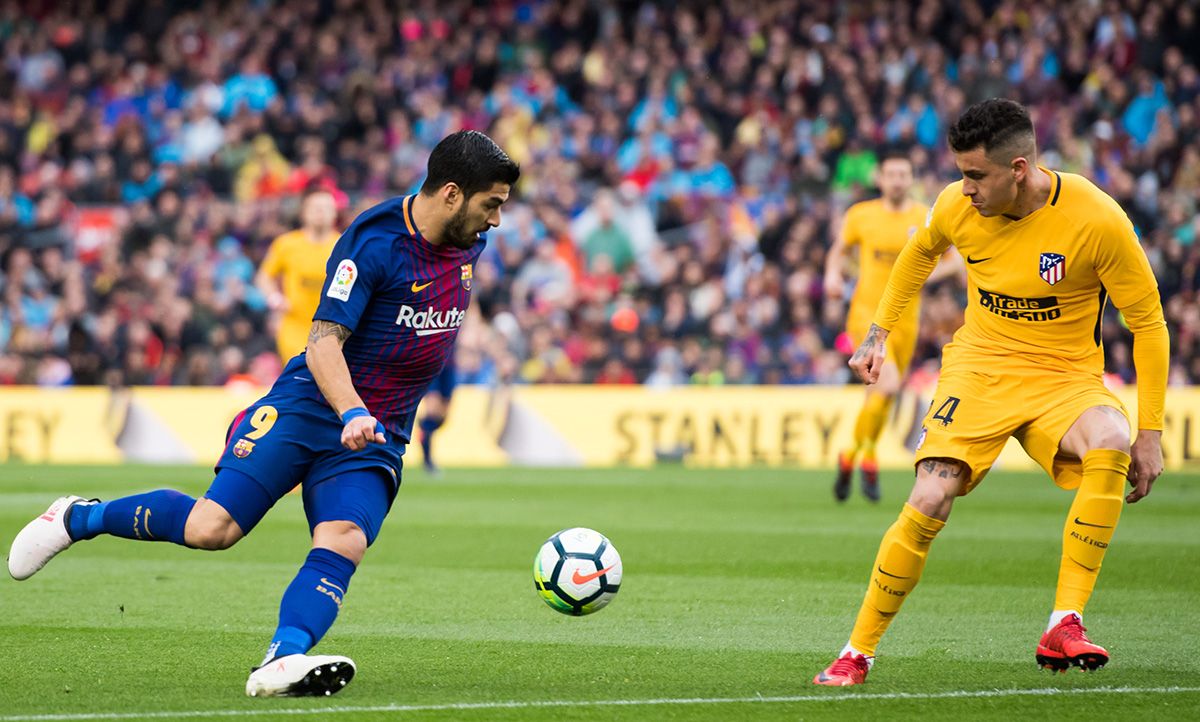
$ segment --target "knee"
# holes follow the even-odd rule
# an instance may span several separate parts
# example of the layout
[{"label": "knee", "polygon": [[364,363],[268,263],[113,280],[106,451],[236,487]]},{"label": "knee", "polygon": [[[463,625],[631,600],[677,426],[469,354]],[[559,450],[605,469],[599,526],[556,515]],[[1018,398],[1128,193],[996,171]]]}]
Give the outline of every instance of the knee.
[{"label": "knee", "polygon": [[1100,449],[1110,449],[1130,453],[1130,430],[1128,420],[1118,409],[1102,406],[1089,409],[1082,414],[1071,427],[1060,442],[1060,449],[1081,459],[1089,451]]},{"label": "knee", "polygon": [[332,521],[319,523],[313,531],[313,547],[328,549],[348,559],[356,565],[360,564],[368,546],[368,541],[365,533],[357,524],[347,521]]},{"label": "knee", "polygon": [[1092,436],[1089,450],[1100,449],[1108,449],[1121,451],[1127,454],[1130,452],[1131,445],[1128,432],[1113,426],[1109,426],[1102,429],[1098,429]]},{"label": "knee", "polygon": [[926,516],[943,520],[947,518],[954,499],[957,494],[937,485],[923,485],[917,484],[913,489],[908,502],[913,507]]},{"label": "knee", "polygon": [[969,471],[965,464],[955,460],[945,459],[925,459],[918,465],[916,482],[907,502],[925,516],[945,521],[948,517],[953,503],[969,479]]},{"label": "knee", "polygon": [[187,530],[185,539],[188,545],[198,549],[211,550],[223,550],[232,547],[241,537],[240,531],[236,531],[236,524],[230,520],[228,524],[222,524],[218,522],[209,522],[199,525],[194,528],[190,525]]},{"label": "knee", "polygon": [[202,505],[198,502],[197,506],[187,520],[185,528],[185,542],[190,547],[206,550],[223,550],[232,547],[243,535],[241,529],[229,514],[222,509],[209,508],[216,505]]}]

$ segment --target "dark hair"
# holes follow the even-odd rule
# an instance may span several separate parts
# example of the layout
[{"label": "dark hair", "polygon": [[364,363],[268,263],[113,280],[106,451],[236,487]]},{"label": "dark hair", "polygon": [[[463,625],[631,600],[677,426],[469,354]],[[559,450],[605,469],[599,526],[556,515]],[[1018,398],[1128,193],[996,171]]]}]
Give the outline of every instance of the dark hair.
[{"label": "dark hair", "polygon": [[466,198],[488,189],[497,182],[514,185],[520,176],[520,168],[499,146],[486,135],[477,131],[469,130],[454,133],[441,140],[433,150],[428,161],[426,178],[420,191],[428,196],[434,194],[447,183],[456,183]]},{"label": "dark hair", "polygon": [[914,165],[910,152],[901,148],[893,147],[884,151],[878,161],[878,165],[881,166],[888,161],[893,160],[902,160],[910,164],[910,167]]},{"label": "dark hair", "polygon": [[1027,111],[1021,104],[1011,100],[1000,98],[993,98],[972,105],[952,124],[948,132],[948,143],[954,152],[963,153],[980,147],[990,156],[996,151],[1011,151],[1011,156],[1003,159],[1004,163],[1018,155],[1036,152],[1033,124]]},{"label": "dark hair", "polygon": [[310,197],[317,194],[328,194],[332,195],[332,191],[327,181],[321,178],[313,178],[306,182],[300,197],[301,206]]}]

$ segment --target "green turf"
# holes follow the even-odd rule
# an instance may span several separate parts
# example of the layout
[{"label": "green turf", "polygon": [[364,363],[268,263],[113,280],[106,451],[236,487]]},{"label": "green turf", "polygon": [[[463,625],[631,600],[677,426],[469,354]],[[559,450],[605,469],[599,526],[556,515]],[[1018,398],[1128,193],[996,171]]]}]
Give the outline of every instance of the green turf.
[{"label": "green turf", "polygon": [[[355,577],[340,619],[318,650],[348,654],[358,662],[360,675],[343,694],[323,700],[250,700],[241,691],[273,630],[278,599],[307,550],[307,533],[298,497],[288,497],[238,546],[220,554],[106,538],[77,545],[28,582],[0,581],[0,722],[48,714],[60,719],[144,719],[138,712],[254,712],[253,719],[422,720],[897,719],[978,718],[1194,719],[1200,709],[1200,578],[1200,474],[1164,476],[1149,499],[1126,510],[1086,619],[1092,635],[1114,655],[1107,669],[1054,676],[1036,669],[1032,653],[1052,600],[1063,519],[1071,497],[1037,475],[995,473],[957,509],[936,543],[921,584],[889,632],[868,685],[850,690],[817,689],[809,681],[845,642],[879,538],[894,518],[910,483],[905,473],[884,474],[885,502],[875,507],[856,497],[842,507],[832,502],[826,473],[767,470],[708,471],[676,469],[646,471],[452,470],[436,481],[411,472],[380,538]],[[532,556],[549,533],[579,524],[607,533],[624,558],[623,590],[607,609],[589,618],[565,618],[546,607],[532,590]],[[210,474],[201,468],[0,466],[0,546],[60,492],[106,497],[167,485],[202,494]],[[740,701],[613,705],[599,702],[699,699]],[[547,707],[497,707],[498,702],[555,704]],[[1001,697],[952,696],[1004,689]],[[298,717],[284,710],[324,712]]]}]

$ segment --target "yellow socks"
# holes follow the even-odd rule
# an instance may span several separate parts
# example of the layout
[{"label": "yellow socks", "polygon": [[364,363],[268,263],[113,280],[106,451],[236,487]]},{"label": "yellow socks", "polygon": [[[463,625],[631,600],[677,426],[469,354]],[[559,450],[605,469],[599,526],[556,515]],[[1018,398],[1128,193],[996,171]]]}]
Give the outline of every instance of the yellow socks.
[{"label": "yellow socks", "polygon": [[917,584],[924,566],[928,550],[933,539],[946,523],[927,516],[906,503],[899,517],[883,537],[871,574],[869,585],[850,637],[850,646],[864,655],[874,656],[877,644],[906,597]]},{"label": "yellow socks", "polygon": [[875,460],[874,455],[875,445],[880,435],[892,402],[892,397],[877,393],[870,393],[866,397],[857,417],[854,429],[854,444],[853,451],[844,452],[844,457],[849,457],[851,465],[854,459],[859,453],[863,454],[864,463],[873,464]]},{"label": "yellow socks", "polygon": [[1111,540],[1123,506],[1123,492],[1130,463],[1130,456],[1122,451],[1110,449],[1097,449],[1086,453],[1082,460],[1082,480],[1068,514],[1064,529],[1062,555],[1054,609],[1082,612],[1093,590],[1105,552]]}]

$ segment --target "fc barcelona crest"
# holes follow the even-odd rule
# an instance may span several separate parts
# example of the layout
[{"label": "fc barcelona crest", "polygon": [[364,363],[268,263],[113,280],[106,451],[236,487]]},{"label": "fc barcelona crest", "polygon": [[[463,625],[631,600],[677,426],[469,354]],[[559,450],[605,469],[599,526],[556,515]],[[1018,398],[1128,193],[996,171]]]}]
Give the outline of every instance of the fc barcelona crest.
[{"label": "fc barcelona crest", "polygon": [[461,266],[461,282],[462,286],[465,290],[470,291],[472,286],[473,270],[473,265],[469,263]]},{"label": "fc barcelona crest", "polygon": [[1040,255],[1039,270],[1039,275],[1050,285],[1054,285],[1065,277],[1065,256],[1060,254],[1052,253],[1043,253]]},{"label": "fc barcelona crest", "polygon": [[254,450],[255,443],[245,438],[242,438],[237,441],[232,450],[233,454],[238,458],[245,458]]}]

